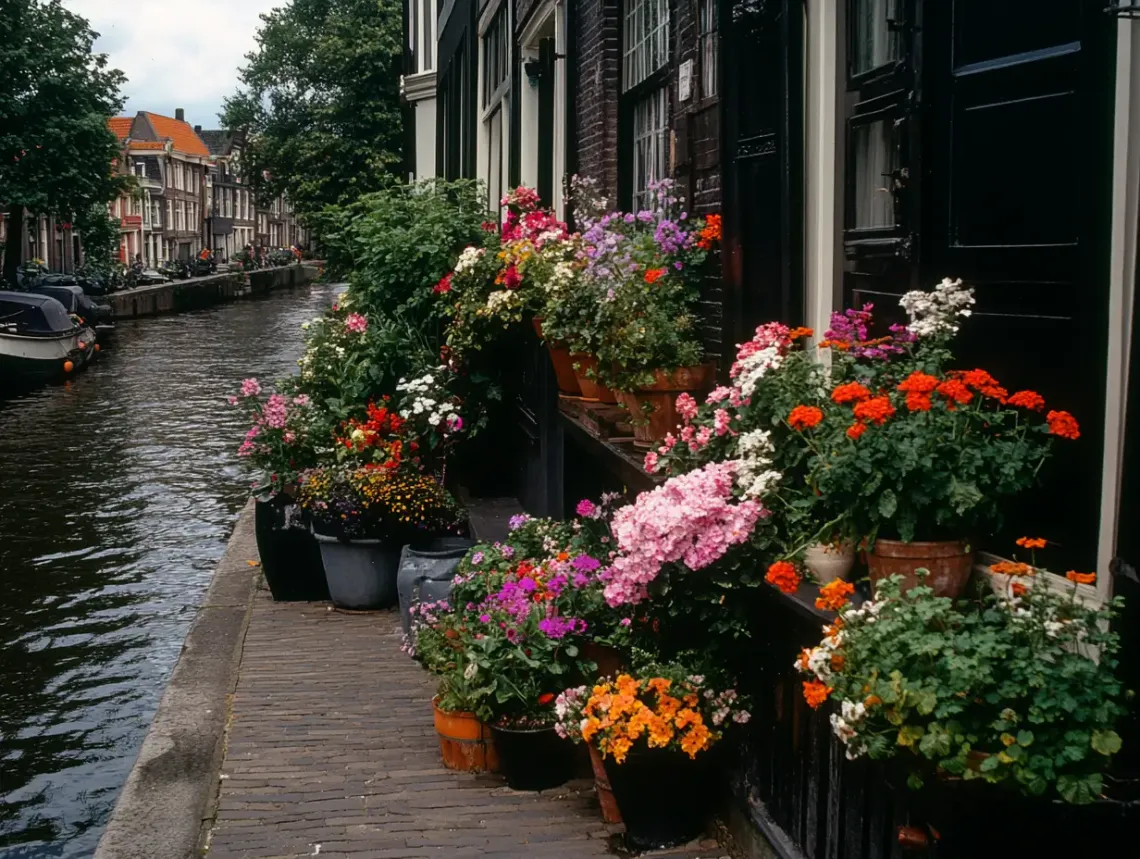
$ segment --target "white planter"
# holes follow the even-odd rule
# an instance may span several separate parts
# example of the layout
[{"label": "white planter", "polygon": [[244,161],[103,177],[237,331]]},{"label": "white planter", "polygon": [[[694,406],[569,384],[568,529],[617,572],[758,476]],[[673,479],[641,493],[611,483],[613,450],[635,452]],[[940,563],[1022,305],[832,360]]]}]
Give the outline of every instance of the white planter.
[{"label": "white planter", "polygon": [[812,573],[819,584],[826,584],[836,579],[846,579],[850,574],[855,562],[855,551],[853,545],[843,545],[838,547],[826,544],[818,544],[807,549],[804,556],[804,563],[808,570]]}]

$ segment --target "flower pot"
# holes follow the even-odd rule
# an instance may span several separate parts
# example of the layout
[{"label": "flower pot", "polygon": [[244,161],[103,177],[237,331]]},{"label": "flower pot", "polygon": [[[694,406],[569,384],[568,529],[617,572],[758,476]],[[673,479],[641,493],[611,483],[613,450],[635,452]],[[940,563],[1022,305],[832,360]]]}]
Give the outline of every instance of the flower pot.
[{"label": "flower pot", "polygon": [[432,703],[435,729],[438,736],[442,761],[448,769],[467,772],[498,772],[499,762],[489,726],[477,719],[473,713],[444,711],[437,706],[438,698],[433,698]]},{"label": "flower pot", "polygon": [[335,606],[353,610],[372,610],[390,607],[398,603],[397,581],[400,555],[400,545],[377,539],[344,540],[320,534],[314,529],[314,536],[320,546],[330,596]]},{"label": "flower pot", "polygon": [[845,544],[838,546],[822,543],[805,549],[804,564],[813,575],[818,583],[822,585],[838,579],[847,579],[855,564],[855,550],[853,545]]},{"label": "flower pot", "polygon": [[652,385],[629,392],[619,392],[618,397],[633,419],[635,444],[645,447],[653,446],[663,440],[666,434],[675,431],[680,423],[680,418],[676,410],[676,401],[679,394],[687,392],[696,395],[699,399],[712,388],[715,377],[715,367],[711,363],[688,367],[684,367],[671,371],[656,371],[656,380]]},{"label": "flower pot", "polygon": [[570,357],[577,366],[575,370],[576,377],[583,400],[613,404],[618,402],[615,392],[594,379],[587,376],[587,371],[597,369],[597,358],[581,353],[573,353]]},{"label": "flower pot", "polygon": [[308,528],[300,523],[297,508],[280,495],[269,501],[255,500],[255,533],[262,570],[274,601],[321,601],[330,598],[319,547]]},{"label": "flower pot", "polygon": [[613,647],[592,642],[585,642],[581,647],[583,657],[597,664],[598,670],[594,677],[589,679],[594,680],[604,677],[616,677],[625,667],[625,657],[620,651]]},{"label": "flower pot", "polygon": [[534,318],[532,322],[535,332],[539,339],[545,343],[555,375],[558,388],[561,393],[573,396],[581,396],[581,390],[574,367],[574,363],[569,349],[562,344],[546,340],[543,335],[541,318]]},{"label": "flower pot", "polygon": [[515,790],[540,791],[560,786],[572,778],[574,767],[574,747],[570,741],[559,737],[553,727],[517,729],[493,725],[491,729],[502,771],[506,778],[509,787]]},{"label": "flower pot", "polygon": [[872,583],[894,575],[901,575],[904,579],[902,587],[903,592],[919,585],[920,581],[915,571],[924,568],[930,571],[923,583],[932,588],[936,596],[956,598],[962,594],[973,570],[974,552],[965,541],[914,542],[909,543],[881,538],[876,540],[874,547],[867,555],[867,562]]},{"label": "flower pot", "polygon": [[622,817],[607,774],[601,753],[591,743],[588,747],[591,766],[593,771],[595,786],[595,792],[598,799],[604,822],[611,824],[622,824]]},{"label": "flower pot", "polygon": [[631,750],[623,764],[619,764],[611,757],[605,758],[604,765],[626,828],[625,839],[627,849],[638,851],[669,848],[686,843],[701,835],[713,806],[715,793],[710,783],[708,765],[700,753],[695,760],[680,751],[664,749],[639,749]]},{"label": "flower pot", "polygon": [[401,554],[397,576],[397,587],[403,633],[408,636],[411,630],[411,607],[418,603],[431,603],[446,599],[459,563],[473,543],[470,539],[459,537],[444,537],[433,541],[423,548],[405,546]]}]

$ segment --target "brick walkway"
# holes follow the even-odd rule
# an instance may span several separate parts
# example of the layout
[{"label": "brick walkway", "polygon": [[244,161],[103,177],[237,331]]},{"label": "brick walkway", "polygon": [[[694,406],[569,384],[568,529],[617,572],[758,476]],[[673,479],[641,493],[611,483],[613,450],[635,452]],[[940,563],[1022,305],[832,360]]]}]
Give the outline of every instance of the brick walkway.
[{"label": "brick walkway", "polygon": [[[563,788],[539,794],[511,792],[498,776],[457,774],[441,767],[430,711],[432,679],[400,651],[399,614],[350,615],[334,612],[319,604],[274,604],[265,592],[258,594],[245,643],[222,773],[216,818],[210,836],[209,859],[243,859],[321,855],[357,859],[400,859],[416,857],[556,857],[570,859],[611,855],[610,829],[602,822],[588,781],[573,782]],[[694,859],[715,859],[724,852],[712,841],[666,855]]]}]

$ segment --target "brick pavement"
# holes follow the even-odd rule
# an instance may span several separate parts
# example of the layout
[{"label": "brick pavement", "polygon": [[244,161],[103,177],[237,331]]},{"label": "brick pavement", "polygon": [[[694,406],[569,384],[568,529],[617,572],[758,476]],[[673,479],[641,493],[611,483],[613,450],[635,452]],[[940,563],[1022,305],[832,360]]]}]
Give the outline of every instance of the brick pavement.
[{"label": "brick pavement", "polygon": [[[317,855],[350,859],[412,859],[416,857],[556,857],[570,859],[611,855],[611,828],[602,823],[589,781],[575,781],[560,789],[537,794],[510,791],[498,776],[458,774],[441,767],[430,709],[432,679],[400,651],[398,613],[352,615],[332,611],[322,604],[274,604],[264,591],[257,596],[247,634],[229,728],[215,819],[209,833],[209,859],[263,859]],[[687,859],[714,859],[724,852],[711,841],[665,855]]]}]

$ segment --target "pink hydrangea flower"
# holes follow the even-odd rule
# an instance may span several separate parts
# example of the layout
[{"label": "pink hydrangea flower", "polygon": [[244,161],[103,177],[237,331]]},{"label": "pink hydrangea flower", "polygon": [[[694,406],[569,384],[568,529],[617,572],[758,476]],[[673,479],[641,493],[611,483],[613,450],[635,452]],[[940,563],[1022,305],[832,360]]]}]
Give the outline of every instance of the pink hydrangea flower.
[{"label": "pink hydrangea flower", "polygon": [[366,317],[357,313],[350,313],[345,320],[345,329],[354,333],[364,333],[368,327],[368,321]]},{"label": "pink hydrangea flower", "polygon": [[666,564],[679,563],[693,571],[701,570],[722,557],[732,545],[746,542],[765,509],[755,501],[736,502],[733,493],[737,461],[709,463],[699,470],[672,478],[656,489],[640,494],[635,503],[616,511],[613,520],[613,532],[619,547],[612,562],[611,577],[605,588],[606,601],[612,606],[637,603],[648,596],[648,587]]}]

